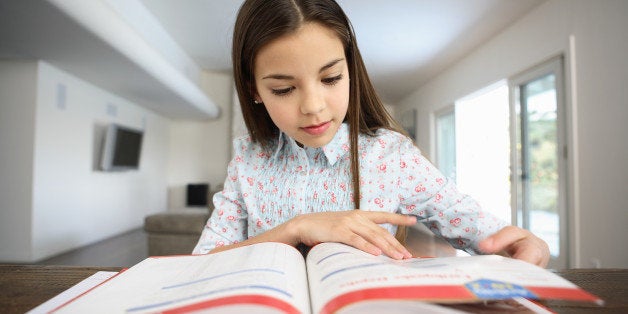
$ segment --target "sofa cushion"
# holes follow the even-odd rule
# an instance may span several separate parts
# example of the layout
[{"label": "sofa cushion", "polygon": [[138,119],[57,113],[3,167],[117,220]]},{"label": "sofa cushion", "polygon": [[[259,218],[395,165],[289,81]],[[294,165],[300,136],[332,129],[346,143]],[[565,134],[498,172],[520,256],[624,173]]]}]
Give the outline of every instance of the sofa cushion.
[{"label": "sofa cushion", "polygon": [[203,210],[185,209],[186,210],[181,210],[166,212],[150,215],[145,217],[144,228],[148,233],[185,234],[191,234],[200,235],[210,215],[207,210]]}]

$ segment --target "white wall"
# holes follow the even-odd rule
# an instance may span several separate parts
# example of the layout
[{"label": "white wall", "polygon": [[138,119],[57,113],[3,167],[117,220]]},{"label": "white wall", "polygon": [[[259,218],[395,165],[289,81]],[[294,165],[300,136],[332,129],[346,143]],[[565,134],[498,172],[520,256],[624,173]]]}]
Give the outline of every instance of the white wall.
[{"label": "white wall", "polygon": [[[27,254],[13,254],[10,247],[2,240],[0,250],[0,261],[33,262],[67,250],[92,243],[141,226],[145,215],[166,210],[168,141],[170,121],[45,63],[33,62],[22,64],[18,73],[30,73],[34,67],[36,71],[30,79],[22,81],[5,94],[0,95],[3,135],[5,126],[4,117],[17,115],[17,104],[8,104],[26,94],[33,98],[18,104],[32,116],[22,118],[18,130],[9,130],[9,139],[0,141],[0,148],[4,149],[8,142],[31,136],[31,152],[9,153],[10,159],[30,161],[30,166],[17,169],[3,159],[0,167],[11,167],[11,180],[22,180],[32,175],[32,182],[21,183],[17,194],[31,195],[31,199],[15,204],[2,200],[0,204],[3,217],[0,226],[3,240],[7,231],[11,240],[31,239],[30,243],[20,243]],[[139,171],[103,172],[96,169],[103,127],[113,122],[145,130]],[[21,63],[13,61],[3,61],[3,67],[13,67]],[[65,97],[59,97],[59,86],[65,86]],[[28,215],[26,227],[16,228],[24,224],[24,215]],[[4,185],[7,180],[3,174],[1,181]],[[3,186],[0,193],[9,193]],[[2,72],[1,77],[13,74]],[[8,199],[19,199],[8,194]],[[115,114],[111,114],[111,108],[115,108]]]},{"label": "white wall", "polygon": [[[567,71],[567,108],[573,124],[569,126],[573,151],[570,178],[573,183],[570,210],[573,223],[570,247],[572,252],[571,267],[627,267],[628,253],[621,241],[628,238],[628,214],[626,214],[628,173],[625,163],[628,158],[628,141],[624,138],[628,131],[628,89],[624,86],[628,80],[628,63],[625,59],[628,49],[628,41],[625,34],[628,29],[628,2],[620,0],[591,1],[585,0],[549,0],[459,62],[420,88],[400,103],[398,113],[413,107],[418,109],[418,144],[428,156],[432,151],[431,115],[440,108],[453,104],[455,100],[497,81],[514,75],[559,54],[565,54]],[[570,50],[570,34],[575,40],[574,50]]]},{"label": "white wall", "polygon": [[223,183],[226,177],[228,163],[230,158],[231,142],[230,127],[233,83],[232,75],[219,73],[204,72],[201,78],[201,88],[206,91],[211,99],[220,107],[221,115],[219,119],[203,122],[173,121],[170,128],[168,194],[168,205],[170,210],[185,208],[186,198],[186,185],[190,183],[209,183],[212,190],[218,185]]},{"label": "white wall", "polygon": [[30,224],[31,219],[33,170],[34,130],[36,85],[37,67],[33,62],[0,62],[0,260],[14,259],[19,260],[30,260],[31,255],[30,248],[31,241]]}]

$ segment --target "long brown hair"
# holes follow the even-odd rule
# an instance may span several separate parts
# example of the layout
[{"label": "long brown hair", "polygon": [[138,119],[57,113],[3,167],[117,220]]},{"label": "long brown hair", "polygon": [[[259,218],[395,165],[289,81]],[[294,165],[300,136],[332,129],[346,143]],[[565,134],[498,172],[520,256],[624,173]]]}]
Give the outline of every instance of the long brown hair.
[{"label": "long brown hair", "polygon": [[[350,92],[348,110],[345,119],[349,126],[351,166],[354,208],[360,208],[360,183],[358,141],[358,134],[373,136],[378,129],[385,128],[406,134],[385,109],[370,80],[356,42],[356,38],[351,23],[339,5],[334,0],[246,0],[239,10],[233,33],[232,58],[235,83],[244,121],[252,141],[259,143],[266,149],[270,149],[279,132],[278,128],[272,121],[264,106],[254,104],[255,86],[253,70],[257,53],[263,46],[280,37],[296,31],[305,23],[315,22],[334,30],[343,44],[350,80]],[[399,241],[405,241],[405,227],[399,226],[396,236]]]}]

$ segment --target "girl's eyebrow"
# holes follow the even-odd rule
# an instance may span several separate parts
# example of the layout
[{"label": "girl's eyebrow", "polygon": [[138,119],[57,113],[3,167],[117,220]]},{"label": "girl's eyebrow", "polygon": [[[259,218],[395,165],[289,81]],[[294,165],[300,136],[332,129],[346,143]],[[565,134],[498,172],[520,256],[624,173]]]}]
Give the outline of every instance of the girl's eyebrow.
[{"label": "girl's eyebrow", "polygon": [[328,63],[322,67],[320,68],[319,73],[320,73],[327,69],[332,67],[338,63],[344,60],[344,58],[338,58]]},{"label": "girl's eyebrow", "polygon": [[[268,79],[287,80],[293,80],[294,76],[283,74],[272,74],[265,76],[261,79]],[[344,60],[344,58],[340,58],[333,60],[323,66],[319,69],[319,73],[320,73],[332,67],[340,62]]]}]

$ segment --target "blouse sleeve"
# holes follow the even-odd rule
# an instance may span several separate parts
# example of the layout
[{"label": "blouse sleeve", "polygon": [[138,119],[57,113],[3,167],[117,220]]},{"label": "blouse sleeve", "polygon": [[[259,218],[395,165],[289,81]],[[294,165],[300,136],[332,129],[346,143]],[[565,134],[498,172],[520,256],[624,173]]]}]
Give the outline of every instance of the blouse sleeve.
[{"label": "blouse sleeve", "polygon": [[486,237],[505,227],[507,223],[489,213],[482,210],[477,202],[471,197],[460,192],[453,181],[447,178],[421,154],[418,148],[410,141],[404,141],[400,148],[400,175],[399,179],[402,197],[401,213],[417,216],[417,221],[422,223],[438,236],[443,238],[456,248],[464,250],[472,254],[481,254],[478,248],[478,243]]},{"label": "blouse sleeve", "polygon": [[237,243],[247,239],[247,210],[243,200],[242,194],[238,179],[239,167],[241,158],[236,151],[236,156],[229,164],[223,190],[213,196],[214,209],[202,232],[199,240],[193,251],[193,254],[205,254],[217,247]]}]

